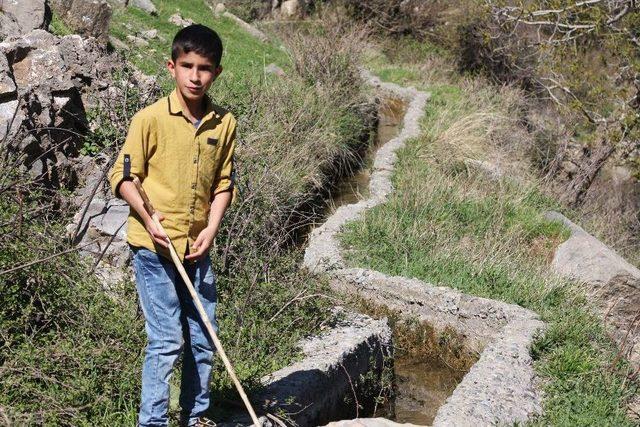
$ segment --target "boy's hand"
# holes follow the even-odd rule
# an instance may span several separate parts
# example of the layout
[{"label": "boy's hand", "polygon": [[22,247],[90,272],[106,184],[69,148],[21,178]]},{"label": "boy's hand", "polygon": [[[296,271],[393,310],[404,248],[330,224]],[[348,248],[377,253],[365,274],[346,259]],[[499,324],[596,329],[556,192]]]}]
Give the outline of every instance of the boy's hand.
[{"label": "boy's hand", "polygon": [[193,252],[185,256],[185,260],[197,260],[207,253],[212,244],[216,234],[217,234],[217,230],[211,227],[205,227],[199,234],[192,247]]},{"label": "boy's hand", "polygon": [[[149,219],[145,221],[145,227],[147,231],[150,236],[156,243],[165,248],[168,248],[169,245],[168,240],[168,236],[163,232],[157,228],[150,216]],[[158,212],[156,212],[160,221],[162,221],[166,218]]]}]

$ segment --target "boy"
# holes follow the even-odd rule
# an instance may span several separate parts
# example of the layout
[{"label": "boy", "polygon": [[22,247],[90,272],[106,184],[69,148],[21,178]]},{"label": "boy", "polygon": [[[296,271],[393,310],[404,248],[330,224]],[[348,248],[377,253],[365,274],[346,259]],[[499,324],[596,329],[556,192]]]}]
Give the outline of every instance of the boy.
[{"label": "boy", "polygon": [[222,43],[216,32],[202,25],[192,25],[179,31],[173,40],[172,55],[166,66],[175,80],[175,88],[171,94],[138,112],[132,119],[126,140],[110,173],[110,184],[115,195],[127,201],[131,208],[128,220],[128,242],[132,249],[137,292],[145,318],[145,327],[148,339],[142,373],[142,386],[139,426],[168,426],[169,380],[175,363],[184,346],[180,399],[182,425],[193,426],[209,425],[202,415],[209,406],[209,384],[212,364],[213,350],[205,329],[187,290],[169,256],[167,237],[156,228],[144,208],[142,200],[131,180],[137,175],[155,208],[167,217],[161,216],[166,233],[173,243],[215,328],[216,291],[209,251],[234,192],[233,165],[236,121],[232,114],[213,104],[205,93],[221,72]]}]

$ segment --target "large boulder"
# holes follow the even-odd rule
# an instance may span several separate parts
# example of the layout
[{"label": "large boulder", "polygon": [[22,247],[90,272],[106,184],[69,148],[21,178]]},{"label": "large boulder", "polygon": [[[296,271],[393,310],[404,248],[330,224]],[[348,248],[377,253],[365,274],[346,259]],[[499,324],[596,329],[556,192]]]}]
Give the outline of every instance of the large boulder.
[{"label": "large boulder", "polygon": [[558,246],[552,263],[554,270],[562,276],[578,282],[584,286],[587,294],[604,319],[606,328],[635,369],[640,369],[640,270],[628,262],[613,250],[562,215],[556,212],[551,212],[546,215],[550,219],[561,222],[570,229],[571,235],[568,240]]},{"label": "large boulder", "polygon": [[109,25],[112,12],[112,8],[106,0],[52,0],[51,7],[64,23],[77,33],[87,37],[94,37],[101,43],[107,44],[108,39]]},{"label": "large boulder", "polygon": [[82,136],[88,126],[84,107],[95,94],[108,88],[113,60],[105,55],[94,39],[84,39],[78,35],[58,37],[43,30],[34,30],[28,34],[18,37],[9,38],[0,44],[0,139],[6,139],[8,149],[20,154],[24,165],[34,178],[38,178],[51,187],[73,186],[77,178],[73,167],[83,140]]},{"label": "large boulder", "polygon": [[0,38],[3,39],[11,35],[18,35],[25,34],[35,29],[47,29],[51,19],[51,11],[46,0],[0,0]]}]

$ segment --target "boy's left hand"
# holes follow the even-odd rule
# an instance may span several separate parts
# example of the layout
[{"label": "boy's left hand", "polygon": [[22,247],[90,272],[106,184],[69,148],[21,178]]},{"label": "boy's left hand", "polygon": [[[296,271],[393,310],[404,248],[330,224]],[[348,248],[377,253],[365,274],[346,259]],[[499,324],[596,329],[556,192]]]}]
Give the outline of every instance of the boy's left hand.
[{"label": "boy's left hand", "polygon": [[205,227],[199,234],[192,247],[193,252],[185,256],[186,260],[194,261],[199,259],[205,255],[209,250],[218,231],[210,227]]}]

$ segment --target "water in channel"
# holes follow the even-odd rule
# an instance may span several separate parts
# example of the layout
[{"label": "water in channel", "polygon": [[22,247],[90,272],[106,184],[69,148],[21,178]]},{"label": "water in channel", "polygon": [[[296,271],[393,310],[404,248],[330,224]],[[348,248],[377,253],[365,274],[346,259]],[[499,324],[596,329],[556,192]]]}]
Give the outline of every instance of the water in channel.
[{"label": "water in channel", "polygon": [[[385,409],[385,413],[376,415],[390,418],[398,422],[426,425],[431,424],[438,409],[451,394],[461,380],[464,373],[450,368],[443,362],[432,357],[423,359],[403,354],[398,350],[394,359],[395,387],[395,401]],[[381,101],[378,112],[379,121],[375,143],[368,155],[367,164],[371,163],[378,148],[396,136],[400,131],[407,105],[403,100],[395,98],[386,98]],[[332,197],[328,215],[342,205],[351,204],[368,197],[369,191],[370,169],[366,167],[357,173],[341,182]]]}]

